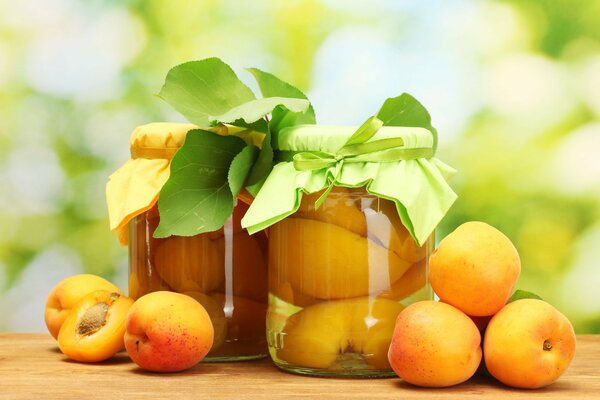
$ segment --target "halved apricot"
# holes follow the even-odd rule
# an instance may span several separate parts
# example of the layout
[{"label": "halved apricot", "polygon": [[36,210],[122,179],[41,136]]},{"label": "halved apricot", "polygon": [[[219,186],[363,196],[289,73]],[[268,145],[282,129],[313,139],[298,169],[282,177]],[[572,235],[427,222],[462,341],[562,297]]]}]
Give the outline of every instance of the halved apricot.
[{"label": "halved apricot", "polygon": [[176,292],[197,291],[206,293],[216,289],[225,279],[223,266],[225,261],[224,246],[219,247],[205,234],[187,237],[173,236],[163,240],[156,250],[154,257],[154,267],[164,281]]},{"label": "halved apricot", "polygon": [[339,356],[345,353],[354,353],[360,355],[368,364],[377,369],[390,369],[387,354],[397,316],[405,308],[399,303],[385,299],[373,299],[364,297],[346,300],[328,301],[309,306],[289,317],[283,330],[284,338],[283,346],[277,350],[277,357],[290,364],[310,368],[333,368]]},{"label": "halved apricot", "polygon": [[219,248],[224,250],[231,245],[232,249],[231,272],[227,271],[226,267],[223,267],[226,277],[221,284],[215,291],[224,293],[227,289],[228,282],[232,284],[233,295],[250,299],[259,302],[267,303],[268,288],[267,287],[267,257],[264,253],[255,237],[249,235],[245,232],[240,232],[233,235],[229,244],[224,236],[214,242]]},{"label": "halved apricot", "polygon": [[110,358],[124,347],[125,320],[129,309],[133,303],[133,300],[118,293],[104,290],[98,290],[87,295],[77,303],[62,325],[58,337],[59,348],[65,355],[74,360],[85,362],[97,362]]},{"label": "halved apricot", "polygon": [[351,189],[344,187],[334,187],[324,203],[317,209],[315,203],[323,193],[322,191],[308,195],[304,194],[300,205],[293,217],[300,218],[311,219],[335,225],[348,230],[358,235],[367,236],[367,222],[365,216],[362,212],[358,195],[352,196]]},{"label": "halved apricot", "polygon": [[113,292],[120,292],[116,286],[108,281],[98,276],[89,274],[79,274],[67,278],[63,280],[54,287],[48,295],[45,307],[45,321],[49,331],[54,338],[57,338],[61,327],[67,317],[78,302],[89,293],[99,290],[107,290]]},{"label": "halved apricot", "polygon": [[383,291],[376,296],[379,298],[384,298],[397,301],[400,301],[408,297],[426,286],[427,280],[427,265],[424,259],[412,265],[402,276],[402,277],[392,284],[389,289]]},{"label": "halved apricot", "polygon": [[377,294],[387,289],[407,271],[411,264],[401,259],[394,253],[374,241],[333,224],[325,223],[317,220],[289,217],[270,227],[269,232],[269,268],[276,269],[277,277],[271,277],[271,281],[279,283],[289,282],[294,291],[319,299],[342,299]]}]

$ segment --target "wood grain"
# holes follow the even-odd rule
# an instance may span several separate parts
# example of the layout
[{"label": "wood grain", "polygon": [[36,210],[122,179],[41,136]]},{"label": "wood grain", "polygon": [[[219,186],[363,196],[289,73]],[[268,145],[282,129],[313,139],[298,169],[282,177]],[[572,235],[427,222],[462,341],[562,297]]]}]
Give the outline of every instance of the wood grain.
[{"label": "wood grain", "polygon": [[571,366],[558,382],[546,388],[534,391],[510,389],[486,377],[476,377],[465,383],[451,388],[439,389],[416,388],[397,379],[340,379],[305,377],[281,372],[267,360],[242,363],[201,363],[189,371],[173,374],[159,374],[144,372],[130,361],[126,353],[121,353],[107,362],[94,364],[83,364],[70,361],[61,354],[49,334],[28,334],[0,333],[0,399],[176,399],[297,399],[307,398],[324,399],[378,399],[382,398],[399,399],[467,399],[484,397],[491,399],[600,399],[600,335],[579,335],[577,353]]}]

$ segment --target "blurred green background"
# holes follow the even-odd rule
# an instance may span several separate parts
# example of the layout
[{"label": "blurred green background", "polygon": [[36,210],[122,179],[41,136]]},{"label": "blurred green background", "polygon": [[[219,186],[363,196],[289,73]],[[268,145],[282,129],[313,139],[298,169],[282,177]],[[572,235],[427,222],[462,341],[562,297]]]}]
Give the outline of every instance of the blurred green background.
[{"label": "blurred green background", "polygon": [[155,97],[170,66],[192,59],[219,56],[236,68],[243,81],[251,81],[241,68],[253,66],[269,71],[305,90],[315,107],[319,124],[359,124],[376,111],[385,98],[407,91],[421,100],[430,111],[440,134],[439,157],[460,170],[452,185],[461,196],[439,228],[438,239],[466,220],[484,220],[498,227],[514,241],[522,257],[523,271],[518,287],[535,292],[565,312],[580,333],[600,331],[600,3],[596,0],[479,1],[475,0],[397,1],[147,1],[1,0],[0,13],[0,331],[44,331],[43,307],[47,293],[61,278],[84,271],[104,275],[126,289],[127,254],[109,230],[103,189],[108,175],[128,159],[128,137],[135,126],[152,121],[183,119]]}]

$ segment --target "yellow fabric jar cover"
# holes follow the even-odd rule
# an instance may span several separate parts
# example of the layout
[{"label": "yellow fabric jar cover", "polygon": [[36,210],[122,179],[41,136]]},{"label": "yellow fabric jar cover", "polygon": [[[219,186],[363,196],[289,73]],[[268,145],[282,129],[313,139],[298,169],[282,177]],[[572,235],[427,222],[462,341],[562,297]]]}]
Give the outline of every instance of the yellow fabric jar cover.
[{"label": "yellow fabric jar cover", "polygon": [[[169,177],[171,160],[180,147],[184,144],[188,131],[199,128],[195,125],[186,123],[153,122],[136,128],[131,135],[130,142],[131,159],[109,177],[106,187],[106,195],[109,217],[110,229],[117,232],[120,243],[124,245],[128,245],[128,223],[132,218],[149,210],[156,204],[160,191]],[[201,129],[224,136],[231,135],[238,136],[248,144],[261,148],[265,134],[240,127],[220,124],[214,127]],[[246,193],[240,193],[239,197],[246,196]],[[247,198],[243,201],[250,202]]]},{"label": "yellow fabric jar cover", "polygon": [[[131,159],[109,177],[106,187],[106,195],[109,217],[110,229],[117,232],[121,244],[126,245],[128,241],[128,224],[131,219],[153,207],[158,199],[159,192],[169,177],[169,166],[174,155],[184,142],[188,131],[197,128],[195,125],[187,123],[177,123],[155,122],[137,127],[131,135],[130,143]],[[222,134],[227,134],[227,127],[219,126],[209,130]]]}]

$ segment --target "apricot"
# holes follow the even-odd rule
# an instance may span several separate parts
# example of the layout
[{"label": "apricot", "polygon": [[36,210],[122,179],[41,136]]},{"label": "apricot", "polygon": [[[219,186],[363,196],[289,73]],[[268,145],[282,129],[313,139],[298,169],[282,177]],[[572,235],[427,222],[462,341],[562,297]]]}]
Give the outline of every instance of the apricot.
[{"label": "apricot", "polygon": [[267,354],[266,333],[266,320],[267,304],[236,296],[230,296],[220,293],[211,293],[211,298],[224,310],[227,324],[227,334],[224,343],[219,347],[214,347],[209,356],[213,358],[236,356],[254,356]]},{"label": "apricot", "polygon": [[486,223],[473,221],[464,223],[442,240],[437,250],[431,255],[429,265],[430,269],[429,274],[431,285],[441,300],[458,308],[467,314],[473,316],[487,316],[492,315],[499,311],[506,303],[520,274],[521,267],[519,255],[511,241],[500,231]]},{"label": "apricot", "polygon": [[[294,289],[289,282],[283,282],[279,283],[273,280],[273,284],[269,284],[270,289],[270,293],[277,297],[280,300],[293,305],[300,307],[304,307],[324,301],[304,294],[301,292]],[[274,270],[274,268],[271,268],[270,271]],[[270,272],[271,276],[273,274]]]},{"label": "apricot", "polygon": [[152,268],[148,268],[147,266],[143,269],[139,266],[132,266],[132,270],[129,277],[129,297],[135,300],[140,297],[150,292],[170,289],[168,285],[163,281],[156,271]]},{"label": "apricot", "polygon": [[58,337],[59,348],[65,355],[74,360],[84,362],[96,362],[105,360],[111,357],[122,349],[124,345],[123,338],[125,331],[125,319],[128,311],[134,301],[118,292],[112,292],[105,290],[100,290],[88,294],[79,301],[65,320],[60,330]]},{"label": "apricot", "polygon": [[160,372],[172,372],[184,370],[192,367],[204,358],[209,351],[213,344],[214,330],[208,313],[200,303],[189,296],[178,293],[165,291],[158,291],[140,297],[129,310],[126,321],[126,331],[124,336],[125,346],[128,354],[137,365],[146,370]]},{"label": "apricot", "polygon": [[225,251],[231,251],[231,270],[227,272],[227,266],[224,265],[226,277],[223,282],[216,290],[223,293],[227,290],[226,287],[230,282],[232,291],[235,296],[242,297],[265,303],[267,301],[268,293],[267,285],[268,281],[267,274],[267,263],[266,256],[255,237],[250,235],[246,232],[240,232],[232,235],[231,239],[231,243],[227,243],[226,237],[222,237],[217,240],[217,246],[224,248],[231,245],[231,250],[225,248]]},{"label": "apricot", "polygon": [[420,301],[405,308],[398,316],[389,349],[388,357],[391,366],[399,377],[409,383],[420,386],[433,387],[444,387],[459,384],[469,379],[476,371],[482,358],[481,339],[479,331],[469,317],[451,305],[434,301]]},{"label": "apricot", "polygon": [[214,332],[213,344],[211,349],[219,348],[223,343],[225,341],[227,329],[227,321],[222,306],[217,301],[206,294],[198,292],[184,292],[184,294],[193,298],[201,304],[207,312],[211,320],[213,326]]},{"label": "apricot", "polygon": [[572,325],[566,317],[551,305],[541,300],[535,299],[521,299],[508,304],[497,313],[488,324],[484,339],[484,346],[485,364],[490,374],[503,383],[513,387],[530,389],[543,387],[556,381],[567,368],[574,357],[576,344],[576,339]]},{"label": "apricot", "polygon": [[350,339],[353,351],[360,353],[365,361],[376,369],[391,369],[387,355],[394,329],[396,320],[400,312],[404,309],[403,305],[395,301],[390,301],[383,299],[375,300],[359,300],[351,301],[350,305],[354,311],[350,335]]},{"label": "apricot", "polygon": [[305,308],[289,317],[283,330],[283,345],[276,351],[277,358],[295,366],[323,369],[327,369],[334,364],[339,354],[344,352],[348,347],[352,317],[348,315],[348,306],[344,300],[319,303]]},{"label": "apricot", "polygon": [[92,292],[99,290],[106,290],[121,294],[120,290],[114,285],[108,281],[98,276],[89,274],[80,274],[66,278],[59,283],[52,289],[47,298],[45,308],[45,322],[49,331],[54,338],[57,338],[61,327],[71,310],[83,297]]},{"label": "apricot", "polygon": [[129,264],[130,268],[129,285],[129,297],[136,299],[150,292],[162,290],[170,290],[169,286],[163,281],[153,266],[153,260],[154,248],[161,240],[152,238],[152,235],[159,223],[158,210],[157,205],[145,213],[136,217],[130,221],[129,246]]},{"label": "apricot", "polygon": [[427,280],[427,265],[424,259],[412,265],[401,277],[401,278],[394,282],[390,288],[382,292],[377,295],[378,298],[384,298],[397,301],[403,300],[426,286]]},{"label": "apricot", "polygon": [[298,218],[311,219],[335,225],[375,241],[387,249],[394,251],[398,257],[412,263],[422,260],[427,255],[428,246],[432,249],[432,243],[419,247],[401,221],[395,203],[385,199],[359,196],[371,196],[363,189],[354,189],[335,186],[319,209],[315,209],[315,202],[323,193],[304,194],[301,204],[294,217]]},{"label": "apricot", "polygon": [[360,198],[356,195],[351,195],[351,189],[343,187],[334,187],[329,194],[327,198],[318,209],[315,209],[315,203],[323,192],[319,192],[311,194],[304,194],[299,208],[293,216],[297,218],[311,219],[335,225],[348,230],[358,235],[367,237],[367,222],[360,208]]},{"label": "apricot", "polygon": [[358,298],[354,299],[324,302],[307,307],[288,318],[283,330],[283,346],[277,350],[277,358],[296,366],[324,369],[332,368],[336,362],[337,358],[345,353],[355,353],[361,355],[364,361],[377,369],[388,369],[387,353],[393,330],[396,317],[404,307],[399,303],[384,299]]},{"label": "apricot", "polygon": [[276,282],[289,282],[293,289],[305,295],[321,299],[339,299],[364,296],[386,290],[407,271],[411,264],[401,259],[394,253],[389,251],[375,242],[336,225],[309,219],[295,218],[286,218],[269,229],[269,267],[277,269]]},{"label": "apricot", "polygon": [[224,280],[224,247],[217,245],[210,240],[206,234],[187,237],[173,236],[163,240],[157,247],[154,258],[154,267],[164,281],[174,290],[178,292],[197,291],[206,293],[216,289]]},{"label": "apricot", "polygon": [[369,199],[368,203],[363,209],[367,221],[369,238],[380,243],[386,248],[392,251],[400,258],[410,263],[415,263],[424,259],[433,249],[434,245],[432,236],[421,246],[419,247],[403,224],[399,216],[395,203],[388,200],[378,198],[376,199]]}]

